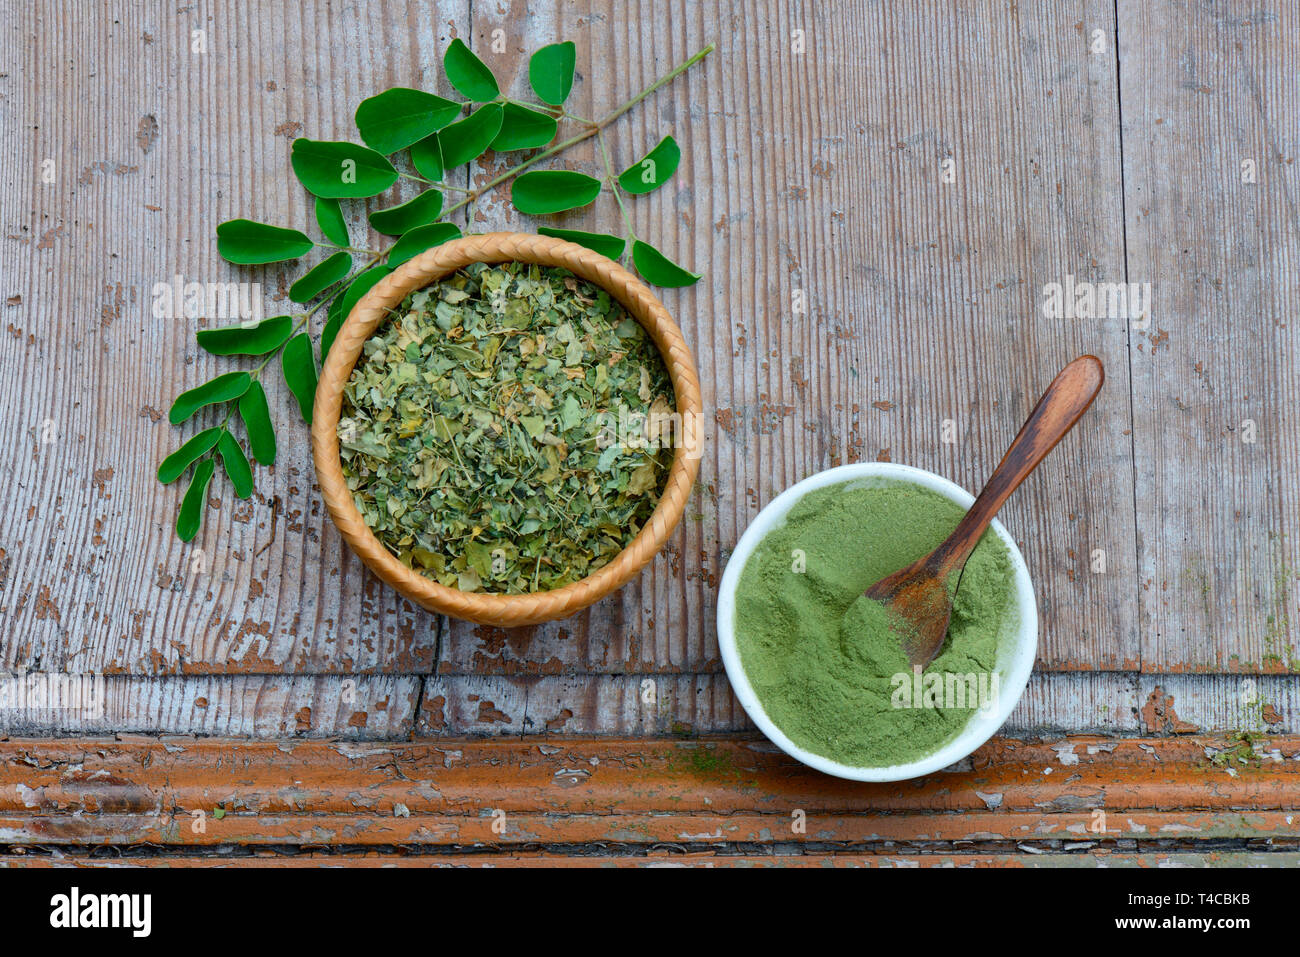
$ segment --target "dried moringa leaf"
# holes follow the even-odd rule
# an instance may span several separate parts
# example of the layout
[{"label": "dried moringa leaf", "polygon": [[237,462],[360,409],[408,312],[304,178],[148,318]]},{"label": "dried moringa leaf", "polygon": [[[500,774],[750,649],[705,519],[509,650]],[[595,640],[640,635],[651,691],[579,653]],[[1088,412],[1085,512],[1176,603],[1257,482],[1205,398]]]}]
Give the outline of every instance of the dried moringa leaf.
[{"label": "dried moringa leaf", "polygon": [[609,294],[561,269],[512,262],[498,265],[475,264],[413,294],[366,343],[345,389],[338,431],[345,475],[359,511],[380,540],[403,562],[447,586],[463,590],[516,593],[557,588],[581,580],[609,562],[633,539],[655,508],[672,456],[670,440],[658,441],[655,424],[676,428],[672,388],[664,363],[647,333]]}]

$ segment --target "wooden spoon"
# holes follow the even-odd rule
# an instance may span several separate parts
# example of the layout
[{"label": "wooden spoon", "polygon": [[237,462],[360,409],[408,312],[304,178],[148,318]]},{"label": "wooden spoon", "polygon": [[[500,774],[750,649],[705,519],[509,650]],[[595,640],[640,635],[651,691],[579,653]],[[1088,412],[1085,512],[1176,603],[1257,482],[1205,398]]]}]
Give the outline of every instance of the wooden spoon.
[{"label": "wooden spoon", "polygon": [[1070,430],[1094,400],[1105,380],[1101,361],[1087,354],[1070,362],[1050,384],[974,503],[950,536],[931,553],[865,589],[865,597],[880,602],[899,620],[899,632],[904,652],[913,666],[926,667],[939,653],[947,631],[952,609],[952,599],[968,558],[999,508]]}]

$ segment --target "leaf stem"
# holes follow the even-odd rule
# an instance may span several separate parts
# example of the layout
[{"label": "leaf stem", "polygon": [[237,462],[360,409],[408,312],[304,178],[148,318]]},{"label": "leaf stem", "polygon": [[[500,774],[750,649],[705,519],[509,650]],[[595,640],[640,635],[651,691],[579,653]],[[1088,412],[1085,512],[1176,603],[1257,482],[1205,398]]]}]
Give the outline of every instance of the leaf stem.
[{"label": "leaf stem", "polygon": [[545,114],[557,120],[566,119],[588,126],[596,126],[593,121],[574,115],[562,106],[521,101],[501,95],[497,100],[503,104],[509,104]]},{"label": "leaf stem", "polygon": [[634,97],[597,122],[596,127],[602,130],[650,95],[679,76],[695,64],[702,60],[715,49],[715,44],[710,44],[657,80]]},{"label": "leaf stem", "polygon": [[405,173],[399,170],[396,172],[400,178],[425,184],[431,186],[438,185],[433,181],[418,175]]},{"label": "leaf stem", "polygon": [[621,189],[615,175],[611,157],[602,131],[597,133],[597,139],[601,152],[606,172],[606,180],[621,212],[627,233],[627,240],[635,241],[636,237],[628,211],[621,195]]},{"label": "leaf stem", "polygon": [[350,246],[344,247],[336,245],[327,241],[316,241],[314,245],[352,253],[362,254],[370,256],[381,257],[386,253],[381,251],[363,248],[351,247]]}]

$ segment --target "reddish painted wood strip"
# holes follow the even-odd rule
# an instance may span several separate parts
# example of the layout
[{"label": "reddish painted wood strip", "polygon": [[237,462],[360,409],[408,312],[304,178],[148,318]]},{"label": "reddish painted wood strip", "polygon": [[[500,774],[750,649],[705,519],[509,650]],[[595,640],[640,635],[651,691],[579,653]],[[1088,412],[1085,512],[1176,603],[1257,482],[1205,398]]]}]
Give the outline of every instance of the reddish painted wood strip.
[{"label": "reddish painted wood strip", "polygon": [[652,868],[675,867],[735,868],[961,868],[992,867],[1015,868],[1095,867],[1152,868],[1186,867],[1293,867],[1300,863],[1300,854],[1236,852],[1119,853],[1097,852],[1066,854],[882,854],[860,853],[772,855],[737,855],[714,852],[680,853],[663,851],[628,856],[488,853],[469,855],[324,854],[186,857],[168,854],[150,857],[0,855],[0,868],[119,868],[144,867],[229,868],[256,867],[294,868],[437,868],[441,867],[584,868]]},{"label": "reddish painted wood strip", "polygon": [[1038,743],[996,739],[959,767],[902,785],[866,785],[820,776],[753,739],[674,741],[552,739],[545,743],[462,740],[380,743],[306,742],[298,744],[182,739],[0,741],[0,844],[147,844],[207,846],[232,843],[293,845],[555,845],[684,843],[1061,842],[1082,847],[1121,840],[1194,842],[1207,839],[1285,838],[1300,835],[1300,737],[1278,737],[1247,746],[1224,738],[1076,739]]}]

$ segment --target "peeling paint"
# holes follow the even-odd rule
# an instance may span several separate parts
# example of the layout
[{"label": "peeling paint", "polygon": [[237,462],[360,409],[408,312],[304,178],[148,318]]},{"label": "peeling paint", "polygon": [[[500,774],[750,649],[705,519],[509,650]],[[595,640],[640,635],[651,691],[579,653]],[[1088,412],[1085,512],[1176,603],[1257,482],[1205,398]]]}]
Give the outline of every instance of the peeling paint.
[{"label": "peeling paint", "polygon": [[1071,743],[1061,743],[1050,746],[1055,751],[1058,759],[1063,766],[1071,766],[1079,764],[1079,757],[1075,752],[1075,745]]}]

